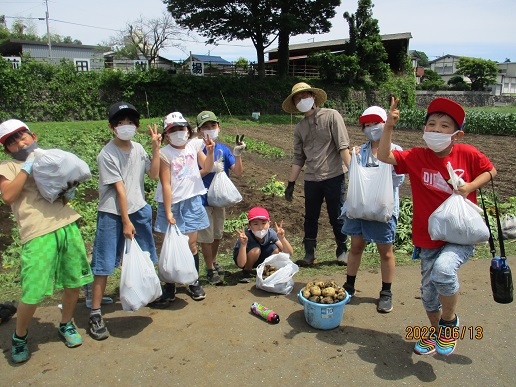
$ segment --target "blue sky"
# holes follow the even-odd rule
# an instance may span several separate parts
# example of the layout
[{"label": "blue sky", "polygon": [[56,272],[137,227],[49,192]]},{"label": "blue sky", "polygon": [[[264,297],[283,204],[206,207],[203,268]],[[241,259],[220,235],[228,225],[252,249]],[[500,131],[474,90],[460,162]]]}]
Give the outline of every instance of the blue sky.
[{"label": "blue sky", "polygon": [[[410,42],[410,49],[424,51],[431,60],[446,54],[475,57],[503,62],[507,57],[516,63],[516,24],[514,20],[516,13],[516,0],[435,0],[431,2],[422,2],[415,0],[377,0],[373,9],[373,15],[379,22],[381,34],[403,33],[410,32],[413,37]],[[95,45],[106,41],[128,22],[136,19],[140,16],[147,18],[157,18],[166,9],[161,0],[103,0],[90,0],[86,2],[63,0],[48,0],[50,19],[60,20],[50,22],[51,33],[57,33],[64,36],[69,35],[85,44]],[[203,37],[198,37],[200,43],[184,42],[186,53],[176,49],[168,49],[160,54],[172,60],[186,59],[189,50],[197,54],[208,54],[221,56],[230,61],[236,61],[240,56],[252,61],[256,60],[256,52],[250,40],[242,41],[223,42],[216,46],[203,44]],[[348,25],[342,16],[345,11],[352,13],[356,11],[357,1],[343,1],[332,21],[333,26],[330,33],[321,35],[300,35],[291,38],[291,43],[305,43],[313,40],[320,41],[348,38]],[[7,21],[9,28],[14,19],[9,17],[33,17],[37,18],[45,16],[45,2],[41,0],[0,0],[0,14],[8,15]],[[45,21],[33,20],[39,35],[46,33]]]}]

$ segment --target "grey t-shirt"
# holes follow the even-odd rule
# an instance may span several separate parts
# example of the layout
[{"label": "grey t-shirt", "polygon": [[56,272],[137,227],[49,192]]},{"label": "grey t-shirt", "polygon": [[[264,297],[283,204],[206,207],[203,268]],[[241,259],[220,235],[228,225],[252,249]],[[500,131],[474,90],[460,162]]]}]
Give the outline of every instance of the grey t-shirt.
[{"label": "grey t-shirt", "polygon": [[106,144],[97,157],[99,173],[99,200],[98,211],[120,215],[119,204],[117,198],[117,192],[114,185],[115,182],[123,181],[126,191],[128,215],[137,212],[147,204],[145,199],[144,184],[144,175],[150,168],[151,162],[146,152],[140,143],[131,141],[131,149],[127,152],[122,150],[111,141]]}]

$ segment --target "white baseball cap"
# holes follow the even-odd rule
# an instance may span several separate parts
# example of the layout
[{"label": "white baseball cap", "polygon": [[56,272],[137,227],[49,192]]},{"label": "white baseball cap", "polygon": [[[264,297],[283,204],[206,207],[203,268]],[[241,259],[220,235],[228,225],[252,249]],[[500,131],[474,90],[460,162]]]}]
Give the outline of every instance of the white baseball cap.
[{"label": "white baseball cap", "polygon": [[169,114],[164,118],[164,130],[166,131],[172,127],[175,126],[188,126],[188,122],[186,120],[180,112],[173,112]]},{"label": "white baseball cap", "polygon": [[382,108],[378,106],[371,106],[365,110],[359,119],[360,124],[381,122],[385,123],[387,120],[387,116],[386,111]]},{"label": "white baseball cap", "polygon": [[0,142],[3,146],[8,137],[17,132],[24,130],[30,131],[27,125],[21,121],[16,119],[10,119],[3,122],[0,126]]}]

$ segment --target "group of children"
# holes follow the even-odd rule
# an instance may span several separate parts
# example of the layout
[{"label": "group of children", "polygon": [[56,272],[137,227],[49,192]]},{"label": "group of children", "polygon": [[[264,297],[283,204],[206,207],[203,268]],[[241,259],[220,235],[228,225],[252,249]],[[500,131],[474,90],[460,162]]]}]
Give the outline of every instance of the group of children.
[{"label": "group of children", "polygon": [[[210,207],[205,195],[216,172],[230,172],[240,176],[243,171],[241,156],[246,144],[237,138],[233,153],[226,146],[215,141],[220,131],[219,121],[213,112],[203,111],[197,117],[197,126],[203,137],[195,138],[193,129],[180,112],[173,112],[166,116],[162,133],[154,126],[148,128],[152,141],[152,159],[148,156],[143,147],[132,139],[139,127],[140,114],[133,105],[121,101],[109,107],[109,126],[114,136],[98,155],[99,181],[99,200],[96,235],[90,265],[76,221],[80,217],[67,203],[73,196],[73,191],[66,194],[63,199],[51,203],[42,198],[31,175],[37,138],[22,121],[11,119],[0,124],[0,142],[12,159],[0,163],[0,189],[3,201],[11,207],[18,223],[22,247],[22,294],[12,341],[11,359],[18,364],[30,358],[27,339],[29,324],[39,302],[56,288],[63,289],[62,312],[58,333],[68,347],[81,346],[82,338],[71,321],[81,288],[93,281],[89,333],[95,340],[102,340],[110,335],[102,316],[101,306],[108,277],[120,263],[126,238],[134,238],[155,264],[158,260],[152,230],[165,234],[169,225],[177,225],[180,231],[189,236],[189,245],[199,272],[198,242],[201,247],[207,269],[207,278],[212,284],[221,282],[222,269],[216,260],[219,245],[222,238],[225,215],[224,208]],[[381,162],[392,164],[395,209],[388,223],[344,218],[342,233],[351,237],[351,246],[347,260],[347,277],[344,287],[351,295],[355,295],[355,281],[366,242],[376,243],[381,257],[382,288],[377,310],[384,313],[392,311],[391,286],[394,274],[393,246],[398,210],[398,189],[407,173],[410,177],[414,207],[413,238],[422,266],[422,301],[431,325],[436,328],[435,335],[423,338],[416,343],[415,352],[419,354],[451,354],[457,341],[445,336],[442,327],[458,327],[459,321],[455,311],[458,294],[457,270],[473,253],[473,246],[463,246],[431,240],[428,233],[428,217],[450,194],[441,188],[447,179],[446,162],[451,161],[454,167],[464,169],[465,184],[456,192],[476,203],[475,190],[495,176],[497,172],[487,157],[471,146],[456,143],[464,134],[465,112],[458,103],[439,97],[429,105],[423,134],[428,148],[415,148],[405,151],[391,142],[393,126],[398,119],[397,100],[393,99],[388,113],[380,107],[369,107],[359,119],[368,142],[353,150],[359,157],[359,163],[366,167],[377,167]],[[243,270],[242,282],[249,282],[252,270],[272,254],[282,252],[293,254],[292,247],[286,238],[282,222],[273,229],[267,209],[256,207],[248,212],[248,228],[237,231],[238,237],[233,254],[235,264]],[[154,199],[158,202],[156,220],[152,226],[152,210],[145,198],[144,173],[152,179],[160,178]],[[150,306],[165,307],[175,299],[175,283],[163,285],[163,295]],[[203,300],[206,295],[198,279],[186,289],[194,300]]]}]

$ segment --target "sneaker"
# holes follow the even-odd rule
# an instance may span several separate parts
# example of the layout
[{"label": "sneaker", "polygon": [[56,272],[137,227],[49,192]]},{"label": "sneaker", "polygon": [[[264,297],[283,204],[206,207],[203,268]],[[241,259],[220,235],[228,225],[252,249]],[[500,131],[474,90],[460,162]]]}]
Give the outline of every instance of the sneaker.
[{"label": "sneaker", "polygon": [[58,333],[60,337],[64,340],[66,346],[70,348],[77,347],[82,344],[82,337],[76,329],[76,328],[70,320],[66,325],[62,326],[60,325],[58,329]]},{"label": "sneaker", "polygon": [[109,332],[107,328],[101,315],[99,314],[95,314],[90,316],[89,321],[89,332],[92,338],[96,340],[103,340],[109,337]]},{"label": "sneaker", "polygon": [[414,349],[414,352],[419,355],[430,355],[436,352],[436,337],[437,336],[433,335],[426,338],[422,338],[416,342]]},{"label": "sneaker", "polygon": [[12,340],[11,359],[13,363],[21,363],[29,360],[30,356],[30,352],[28,348],[28,341],[27,337],[24,339],[18,339],[13,333]]},{"label": "sneaker", "polygon": [[377,311],[381,313],[388,313],[392,311],[393,310],[392,299],[392,292],[389,290],[381,290],[380,295],[377,307]]},{"label": "sneaker", "polygon": [[222,279],[220,277],[217,271],[213,270],[208,270],[207,275],[207,281],[213,284],[218,284],[222,283]]},{"label": "sneaker", "polygon": [[[162,294],[162,295],[155,300],[147,304],[148,307],[153,308],[159,309],[163,309],[169,306],[169,301],[164,294],[164,290]],[[173,300],[175,300],[175,295],[174,298]]]},{"label": "sneaker", "polygon": [[343,266],[347,266],[348,258],[348,256],[347,247],[345,243],[339,243],[336,250],[337,264]]},{"label": "sneaker", "polygon": [[194,300],[198,301],[203,299],[207,296],[206,295],[199,281],[198,279],[194,284],[188,286],[189,291],[190,295]]},{"label": "sneaker", "polygon": [[349,285],[346,283],[344,283],[343,287],[346,292],[352,297],[355,295],[355,288],[353,286]]},{"label": "sneaker", "polygon": [[251,271],[243,269],[242,272],[242,276],[239,280],[239,283],[250,283],[251,279]]},{"label": "sneaker", "polygon": [[[92,305],[92,283],[90,283],[83,286],[83,290],[85,298],[85,306],[89,309],[91,309]],[[102,305],[112,304],[114,302],[112,298],[108,297],[102,297],[101,304]]]},{"label": "sneaker", "polygon": [[446,356],[450,355],[454,350],[457,344],[457,339],[456,330],[458,333],[459,322],[459,318],[456,314],[456,323],[454,327],[445,326],[441,324],[441,320],[438,326],[438,331],[436,343],[436,349],[437,353]]},{"label": "sneaker", "polygon": [[216,270],[219,275],[219,276],[223,276],[225,275],[225,271],[217,262],[213,262],[214,269]]}]

